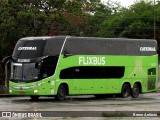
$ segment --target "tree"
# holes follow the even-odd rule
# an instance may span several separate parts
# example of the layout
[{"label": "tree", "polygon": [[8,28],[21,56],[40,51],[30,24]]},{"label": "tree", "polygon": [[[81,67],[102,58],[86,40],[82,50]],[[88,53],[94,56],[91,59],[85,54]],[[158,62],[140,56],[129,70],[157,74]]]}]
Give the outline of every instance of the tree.
[{"label": "tree", "polygon": [[[154,23],[153,14],[154,7],[151,2],[140,1],[132,5],[131,7],[127,8],[121,8],[121,10],[119,12],[112,14],[111,18],[104,21],[101,25],[102,31],[100,35],[104,35],[106,37],[119,37],[136,38],[153,38],[153,21]],[[105,31],[107,32],[104,32]]]}]

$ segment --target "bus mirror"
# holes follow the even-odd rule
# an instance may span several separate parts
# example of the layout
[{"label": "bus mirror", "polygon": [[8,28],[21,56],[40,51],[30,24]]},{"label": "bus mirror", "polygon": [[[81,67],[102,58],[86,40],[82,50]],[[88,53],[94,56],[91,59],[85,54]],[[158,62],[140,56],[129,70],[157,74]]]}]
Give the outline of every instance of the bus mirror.
[{"label": "bus mirror", "polygon": [[38,58],[35,63],[35,68],[37,68],[41,65],[43,60],[49,57],[50,56],[44,56],[39,58]]},{"label": "bus mirror", "polygon": [[12,56],[9,56],[5,57],[2,61],[2,66],[4,70],[5,66],[5,65],[12,61]]},{"label": "bus mirror", "polygon": [[12,56],[9,56],[5,57],[2,61],[3,66],[4,65],[8,62],[12,60]]},{"label": "bus mirror", "polygon": [[64,58],[65,58],[73,55],[65,51],[64,54]]},{"label": "bus mirror", "polygon": [[37,59],[35,63],[35,68],[38,68],[41,63],[42,59],[42,57],[41,57]]}]

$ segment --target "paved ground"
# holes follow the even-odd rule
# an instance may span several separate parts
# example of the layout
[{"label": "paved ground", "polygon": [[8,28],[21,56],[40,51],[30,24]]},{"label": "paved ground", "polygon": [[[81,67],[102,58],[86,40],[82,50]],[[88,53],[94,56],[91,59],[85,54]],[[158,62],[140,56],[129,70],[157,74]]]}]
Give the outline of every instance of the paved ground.
[{"label": "paved ground", "polygon": [[[38,111],[48,111],[52,116],[51,110],[54,113],[62,114],[62,116],[57,118],[57,116],[53,118],[46,118],[50,120],[65,119],[74,119],[78,120],[80,119],[85,119],[80,117],[81,115],[87,116],[85,115],[89,114],[87,118],[84,118],[90,120],[90,119],[94,120],[101,119],[105,120],[107,118],[95,117],[93,116],[99,116],[99,115],[103,116],[108,116],[108,114],[106,115],[107,111],[112,111],[114,112],[110,115],[113,116],[119,116],[118,118],[116,117],[113,119],[118,119],[119,117],[122,119],[122,117],[128,115],[126,114],[132,115],[135,111],[138,115],[138,111],[149,111],[146,113],[150,113],[152,110],[152,113],[156,113],[159,117],[137,117],[140,119],[151,119],[149,118],[156,119],[160,119],[159,115],[160,113],[160,102],[160,93],[150,93],[146,94],[140,95],[140,97],[136,99],[130,98],[132,97],[126,98],[119,98],[115,97],[109,98],[97,99],[93,96],[80,96],[68,97],[67,101],[61,102],[55,101],[54,97],[41,97],[39,101],[37,102],[32,102],[29,97],[2,97],[0,100],[0,111],[21,111],[25,112],[25,111],[29,112]],[[64,113],[70,114],[67,112],[70,111],[86,111],[86,113],[80,112],[78,114],[76,113],[75,117],[71,115],[72,116],[66,117]],[[118,114],[114,111],[120,111],[123,113],[116,115]],[[103,111],[100,113],[96,112],[96,113],[93,111]],[[136,119],[131,117],[130,117],[126,119]],[[20,119],[24,119],[25,120],[29,118],[18,118]],[[8,118],[3,118],[3,120],[8,120]],[[63,113],[58,113],[58,111],[60,111]],[[16,118],[11,118],[16,120],[18,119]],[[126,111],[131,111],[131,114],[130,112]],[[43,118],[39,118],[37,119],[41,119]]]},{"label": "paved ground", "polygon": [[88,96],[72,96],[68,97],[66,101],[62,102],[59,102],[54,99],[54,97],[40,97],[39,101],[37,102],[32,102],[29,97],[2,97],[0,100],[0,110],[10,111],[14,110],[27,111],[66,111],[70,110],[75,111],[119,111],[137,111],[135,110],[142,111],[159,111],[160,109],[160,93],[146,93],[148,94],[144,94],[140,95],[140,97],[136,99],[130,97],[128,98],[108,97],[110,98],[97,99],[93,96],[92,95]]}]

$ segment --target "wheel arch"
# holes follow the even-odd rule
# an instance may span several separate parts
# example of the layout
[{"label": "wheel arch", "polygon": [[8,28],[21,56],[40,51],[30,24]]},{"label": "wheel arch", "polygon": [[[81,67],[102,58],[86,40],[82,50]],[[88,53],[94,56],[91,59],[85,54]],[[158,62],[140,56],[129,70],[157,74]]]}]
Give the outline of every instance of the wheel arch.
[{"label": "wheel arch", "polygon": [[121,91],[124,84],[127,84],[130,88],[131,91],[131,83],[129,82],[124,82],[121,87]]},{"label": "wheel arch", "polygon": [[66,90],[67,93],[65,94],[69,95],[69,87],[67,83],[65,82],[63,82],[59,84],[57,88],[59,88],[59,86],[63,85],[66,89]]},{"label": "wheel arch", "polygon": [[125,82],[122,84],[120,96],[123,98],[126,98],[130,96],[131,92],[131,86],[130,82]]}]

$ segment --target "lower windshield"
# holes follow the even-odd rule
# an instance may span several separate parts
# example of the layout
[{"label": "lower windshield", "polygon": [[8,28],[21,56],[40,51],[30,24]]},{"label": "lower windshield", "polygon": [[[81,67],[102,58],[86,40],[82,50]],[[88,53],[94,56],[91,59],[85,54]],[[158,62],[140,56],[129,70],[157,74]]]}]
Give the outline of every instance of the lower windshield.
[{"label": "lower windshield", "polygon": [[21,64],[23,63],[12,63],[11,68],[11,81],[16,82],[30,82],[37,81],[38,79],[38,69],[35,68],[35,64],[33,63]]}]

